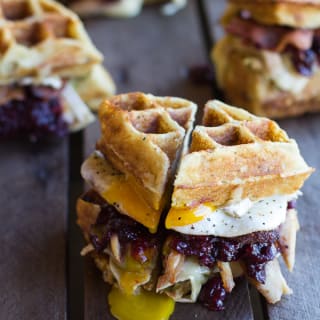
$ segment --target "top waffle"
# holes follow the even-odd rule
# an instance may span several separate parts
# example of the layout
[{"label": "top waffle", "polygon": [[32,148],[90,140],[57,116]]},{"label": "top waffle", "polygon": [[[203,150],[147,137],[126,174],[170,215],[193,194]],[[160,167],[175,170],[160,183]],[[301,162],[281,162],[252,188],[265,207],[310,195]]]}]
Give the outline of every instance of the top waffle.
[{"label": "top waffle", "polygon": [[87,35],[79,18],[70,11],[66,9],[62,6],[51,0],[2,0],[0,3],[0,36],[1,40],[0,51],[0,84],[7,84],[19,80],[24,77],[43,78],[50,76],[70,77],[81,76],[89,72],[93,64],[98,63],[102,61],[102,57],[93,45]]},{"label": "top waffle", "polygon": [[256,1],[240,0],[231,0],[221,21],[227,22],[229,18],[238,15],[241,11],[245,11],[253,19],[263,24],[270,25],[279,25],[302,28],[320,28],[319,13],[320,13],[319,0],[288,0],[284,1],[280,0],[260,0]]},{"label": "top waffle", "polygon": [[177,98],[157,97],[140,93],[129,94],[117,96],[107,101],[101,106],[99,115],[101,124],[102,137],[98,144],[98,149],[105,155],[115,168],[129,176],[135,185],[142,193],[151,206],[157,210],[163,206],[162,201],[166,185],[172,176],[174,167],[186,140],[192,127],[196,110],[196,106],[189,101]]},{"label": "top waffle", "polygon": [[228,106],[218,101],[211,101],[206,104],[203,121],[203,126],[198,126],[194,129],[190,151],[182,160],[175,183],[171,206],[178,207],[193,207],[205,202],[209,202],[216,207],[223,205],[230,201],[234,202],[246,198],[255,200],[277,194],[291,194],[298,190],[313,170],[304,161],[294,140],[288,138],[287,134],[274,122],[268,119],[254,116],[243,110]]}]

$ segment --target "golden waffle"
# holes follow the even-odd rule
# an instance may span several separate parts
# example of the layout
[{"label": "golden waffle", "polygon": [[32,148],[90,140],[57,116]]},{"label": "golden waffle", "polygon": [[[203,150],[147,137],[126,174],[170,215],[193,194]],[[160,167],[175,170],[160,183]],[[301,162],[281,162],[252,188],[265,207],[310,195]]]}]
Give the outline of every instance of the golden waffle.
[{"label": "golden waffle", "polygon": [[222,19],[223,22],[227,22],[232,17],[239,14],[243,10],[250,13],[251,17],[255,20],[263,24],[270,25],[280,25],[301,28],[319,28],[320,24],[319,18],[320,8],[318,0],[299,0],[275,1],[265,0],[259,1],[237,0],[232,0],[226,10]]},{"label": "golden waffle", "polygon": [[40,78],[55,76],[66,78],[82,76],[89,72],[92,66],[102,61],[102,56],[93,45],[87,35],[81,22],[77,16],[62,6],[51,0],[2,0],[0,3],[0,44],[1,55],[0,62],[0,84],[6,84],[18,81],[25,77]]},{"label": "golden waffle", "polygon": [[101,153],[95,153],[82,165],[82,174],[85,180],[101,195],[110,203],[116,203],[119,211],[129,216],[154,231],[158,225],[161,213],[166,202],[176,165],[181,154],[185,153],[196,110],[196,105],[184,99],[165,97],[158,97],[141,93],[131,93],[117,96],[105,102],[101,105],[99,114],[102,132],[102,136],[97,144],[97,148]]},{"label": "golden waffle", "polygon": [[245,198],[255,200],[277,194],[292,194],[301,188],[304,181],[311,173],[313,169],[307,166],[300,153],[295,141],[288,138],[287,134],[274,122],[268,119],[254,116],[243,110],[229,106],[218,101],[209,101],[205,108],[203,122],[203,126],[197,126],[193,132],[191,148],[189,153],[183,157],[174,186],[174,190],[172,198],[172,206],[177,208],[186,207],[195,207],[202,203],[210,203],[215,207],[224,206],[228,201],[237,202]]}]

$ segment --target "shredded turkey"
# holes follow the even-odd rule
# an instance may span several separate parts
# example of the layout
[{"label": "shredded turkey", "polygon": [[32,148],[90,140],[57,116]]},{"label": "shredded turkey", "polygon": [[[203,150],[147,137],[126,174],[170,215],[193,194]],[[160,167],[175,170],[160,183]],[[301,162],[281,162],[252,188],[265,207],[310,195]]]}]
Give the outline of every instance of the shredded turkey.
[{"label": "shredded turkey", "polygon": [[299,229],[299,224],[297,216],[297,212],[292,209],[288,211],[286,221],[281,225],[280,230],[280,237],[279,242],[282,256],[289,270],[292,271],[294,266],[295,258],[296,236],[297,232]]},{"label": "shredded turkey", "polygon": [[227,262],[217,261],[217,265],[220,271],[221,279],[222,277],[223,285],[224,287],[227,292],[231,292],[235,285],[233,278],[233,275],[231,267],[229,262]]}]

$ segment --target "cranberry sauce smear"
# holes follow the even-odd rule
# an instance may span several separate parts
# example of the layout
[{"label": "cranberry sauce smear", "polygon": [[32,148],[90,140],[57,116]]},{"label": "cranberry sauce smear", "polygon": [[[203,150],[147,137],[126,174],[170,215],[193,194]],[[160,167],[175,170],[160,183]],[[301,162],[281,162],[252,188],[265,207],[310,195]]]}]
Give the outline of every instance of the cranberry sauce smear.
[{"label": "cranberry sauce smear", "polygon": [[171,233],[170,247],[178,252],[187,256],[196,256],[199,260],[199,264],[209,267],[213,267],[216,261],[222,261],[226,262],[235,261],[241,259],[246,266],[248,275],[254,279],[261,283],[265,283],[265,264],[269,261],[273,260],[279,251],[277,244],[279,237],[279,232],[275,230],[267,231],[255,232],[247,235],[231,238],[227,238],[211,236],[193,236],[181,234],[174,232]]},{"label": "cranberry sauce smear", "polygon": [[224,301],[227,295],[227,294],[223,286],[222,278],[219,275],[208,280],[208,282],[204,285],[203,286],[200,292],[198,300],[201,303],[207,308],[210,310],[215,311],[220,311],[224,310]]},{"label": "cranberry sauce smear", "polygon": [[19,136],[28,135],[33,142],[45,136],[64,136],[67,132],[68,128],[62,116],[62,106],[59,98],[60,90],[56,90],[48,87],[40,86],[23,86],[25,87],[18,87],[21,92],[20,98],[15,98],[6,102],[0,106],[0,139],[10,138]]},{"label": "cranberry sauce smear", "polygon": [[297,205],[296,200],[292,200],[290,201],[289,201],[287,205],[287,209],[295,209]]},{"label": "cranberry sauce smear", "polygon": [[316,54],[313,50],[312,48],[308,50],[300,50],[294,47],[289,47],[285,50],[290,54],[291,60],[297,72],[306,77],[312,76],[314,67],[317,62],[318,59]]},{"label": "cranberry sauce smear", "polygon": [[210,85],[213,83],[214,79],[214,71],[211,65],[195,65],[191,66],[188,70],[188,77],[194,84],[199,85],[203,85],[207,84]]},{"label": "cranberry sauce smear", "polygon": [[159,234],[151,234],[145,227],[134,220],[124,215],[120,214],[116,208],[116,204],[110,205],[101,198],[98,194],[93,191],[89,191],[83,198],[85,201],[100,205],[101,210],[95,224],[91,228],[90,239],[97,252],[101,252],[108,247],[112,235],[117,235],[120,243],[121,249],[124,250],[130,243],[132,257],[137,261],[142,263],[146,262],[147,258],[144,252],[148,249],[158,249],[160,245],[160,239]]}]

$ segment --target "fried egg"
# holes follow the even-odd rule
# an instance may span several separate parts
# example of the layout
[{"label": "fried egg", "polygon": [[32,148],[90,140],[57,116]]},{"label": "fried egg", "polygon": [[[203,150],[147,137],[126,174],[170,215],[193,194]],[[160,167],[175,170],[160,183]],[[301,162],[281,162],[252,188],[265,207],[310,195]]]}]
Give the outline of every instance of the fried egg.
[{"label": "fried egg", "polygon": [[178,209],[174,208],[170,210],[166,219],[166,228],[175,230],[176,232],[192,235],[211,235],[223,237],[234,237],[259,231],[271,230],[276,228],[285,221],[287,209],[287,202],[297,197],[297,193],[292,195],[276,195],[253,202],[248,199],[244,199],[238,203],[219,208],[215,208],[209,203],[200,205],[199,207],[191,209],[187,208]]}]

